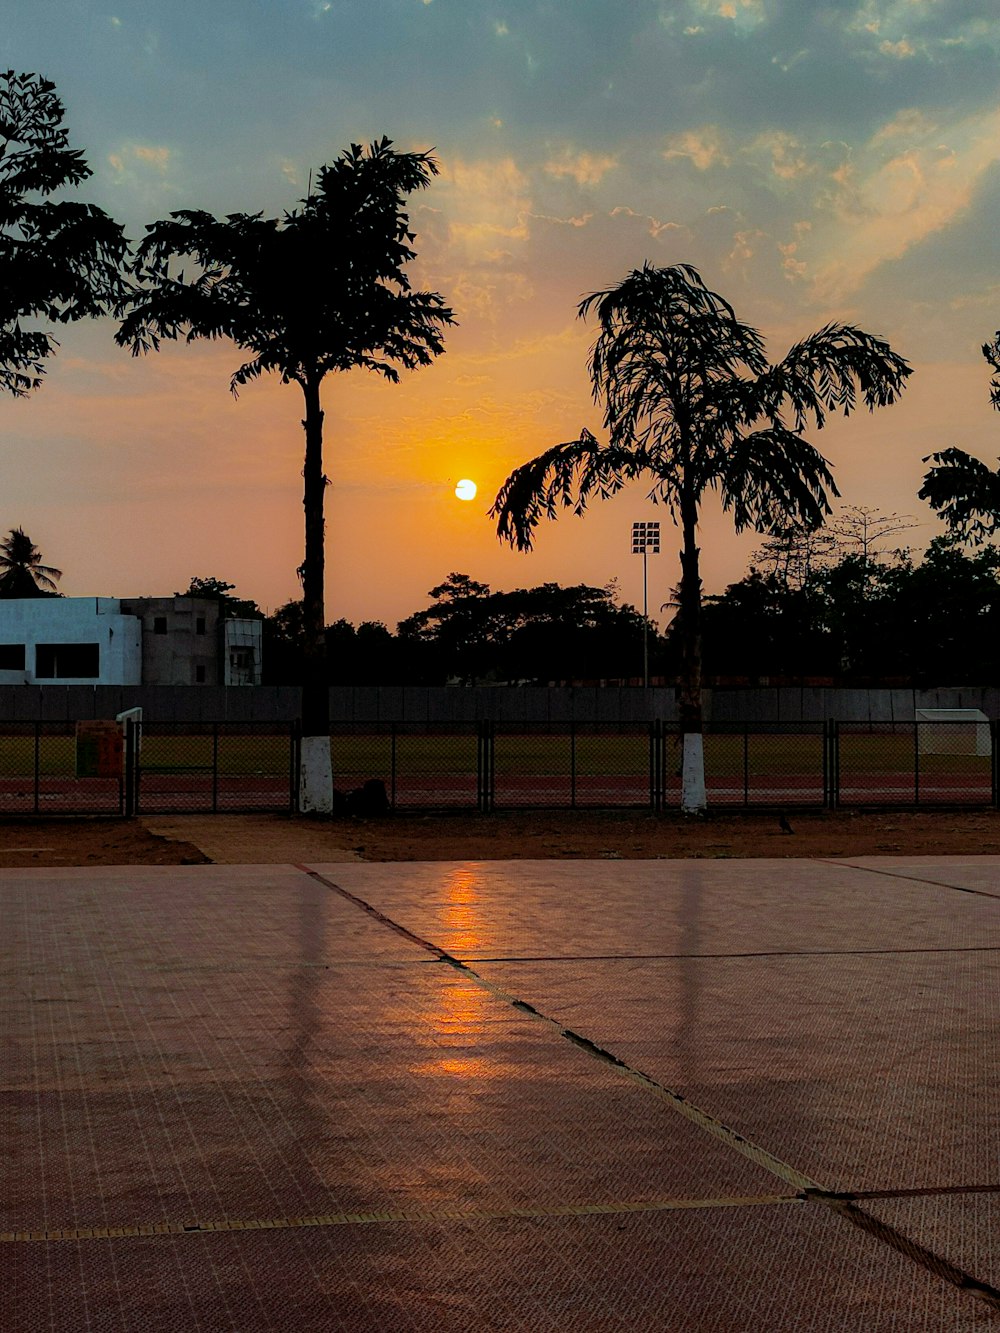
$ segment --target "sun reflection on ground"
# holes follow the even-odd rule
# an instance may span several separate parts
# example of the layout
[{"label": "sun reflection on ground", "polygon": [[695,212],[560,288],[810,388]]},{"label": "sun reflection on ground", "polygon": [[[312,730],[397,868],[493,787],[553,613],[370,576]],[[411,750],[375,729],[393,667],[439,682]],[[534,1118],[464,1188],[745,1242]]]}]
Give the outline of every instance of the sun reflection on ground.
[{"label": "sun reflection on ground", "polygon": [[[448,1052],[424,1067],[427,1071],[467,1080],[493,1078],[501,1072],[494,1061],[485,1059],[476,1052],[481,1050],[484,1026],[490,1020],[491,997],[480,986],[459,972],[448,977],[440,992],[440,1007],[435,1017],[436,1033],[433,1041]],[[442,886],[445,902],[442,917],[444,948],[457,955],[475,954],[483,947],[481,914],[479,908],[482,883],[476,871],[467,867],[459,867],[450,872]]]}]

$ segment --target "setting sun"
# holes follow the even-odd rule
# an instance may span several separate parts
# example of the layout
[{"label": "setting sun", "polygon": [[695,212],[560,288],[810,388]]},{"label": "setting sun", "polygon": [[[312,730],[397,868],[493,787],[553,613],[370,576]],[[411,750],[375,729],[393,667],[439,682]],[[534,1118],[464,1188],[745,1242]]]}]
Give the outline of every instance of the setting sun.
[{"label": "setting sun", "polygon": [[475,498],[477,491],[477,486],[475,482],[469,479],[462,479],[457,484],[455,488],[455,494],[458,499],[465,501],[470,501]]}]

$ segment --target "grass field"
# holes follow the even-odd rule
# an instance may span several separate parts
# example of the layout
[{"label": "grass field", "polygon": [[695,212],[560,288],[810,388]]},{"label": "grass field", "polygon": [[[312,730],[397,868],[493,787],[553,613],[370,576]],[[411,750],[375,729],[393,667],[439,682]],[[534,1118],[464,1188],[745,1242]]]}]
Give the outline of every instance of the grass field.
[{"label": "grass field", "polygon": [[[494,766],[498,779],[558,775],[640,777],[649,773],[650,742],[647,734],[504,734],[494,737]],[[378,775],[388,781],[394,766],[397,775],[476,774],[478,745],[474,734],[353,734],[330,739],[334,772],[341,784]],[[147,735],[142,740],[141,765],[148,772],[211,772],[217,759],[219,775],[288,774],[291,761],[290,739],[281,735]],[[796,776],[823,779],[823,738],[819,735],[735,734],[705,735],[706,775],[711,780],[751,781]],[[912,734],[842,734],[838,745],[841,782],[881,775],[912,779],[916,766],[920,781],[956,778],[989,784],[992,763],[988,756],[949,754],[916,754]],[[38,771],[42,778],[76,774],[76,743],[73,735],[40,735],[38,745]],[[35,770],[35,736],[0,734],[0,777],[30,778]],[[669,736],[664,740],[663,761],[668,783],[680,768],[680,737]]]}]

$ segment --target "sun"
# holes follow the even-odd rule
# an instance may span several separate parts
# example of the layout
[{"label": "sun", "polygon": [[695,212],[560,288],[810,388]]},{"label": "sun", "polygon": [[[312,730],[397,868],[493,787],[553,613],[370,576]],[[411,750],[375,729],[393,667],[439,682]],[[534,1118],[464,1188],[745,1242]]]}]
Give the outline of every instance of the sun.
[{"label": "sun", "polygon": [[464,501],[470,501],[474,499],[477,493],[477,486],[475,482],[469,479],[462,479],[457,484],[454,492],[457,498]]}]

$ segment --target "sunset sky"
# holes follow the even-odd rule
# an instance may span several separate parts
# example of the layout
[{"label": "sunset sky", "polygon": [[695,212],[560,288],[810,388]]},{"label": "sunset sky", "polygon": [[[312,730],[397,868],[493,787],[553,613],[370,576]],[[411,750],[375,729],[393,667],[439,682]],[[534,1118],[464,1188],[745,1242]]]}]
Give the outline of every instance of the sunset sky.
[{"label": "sunset sky", "polygon": [[[326,379],[327,618],[396,620],[427,603],[427,590],[455,569],[498,587],[619,580],[622,598],[641,605],[641,562],[630,554],[631,521],[661,517],[640,488],[540,529],[534,554],[501,549],[485,510],[510,469],[549,446],[602,426],[585,370],[594,329],[575,318],[578,300],[643,264],[691,263],[764,334],[776,360],[794,340],[836,318],[886,336],[916,369],[900,405],[831,425],[813,440],[833,462],[844,501],[913,515],[919,526],[907,536],[919,548],[942,529],[916,496],[928,451],[954,444],[992,462],[1000,451],[1000,420],[989,406],[989,372],[978,348],[1000,325],[1000,29],[993,0],[192,0],[8,1],[0,40],[1,67],[42,73],[57,84],[73,144],[84,150],[95,175],[78,193],[117,216],[132,237],[175,208],[281,213],[304,195],[309,172],[348,145],[388,135],[401,150],[434,148],[441,175],[410,207],[419,257],[413,280],[443,293],[460,321],[437,362],[391,386],[359,372]],[[0,399],[3,454],[1,529],[22,525],[63,576],[67,596],[171,594],[195,575],[223,577],[270,610],[299,594],[295,571],[302,558],[300,391],[271,380],[230,397],[227,379],[240,357],[228,344],[167,345],[159,355],[136,361],[113,345],[111,321],[64,330],[42,390],[27,400]],[[733,538],[727,520],[710,507],[701,532],[707,591],[740,577],[759,538]],[[678,580],[676,535],[665,529],[662,555],[650,559],[650,610],[656,612]],[[460,477],[480,486],[472,504],[453,496]]]}]

